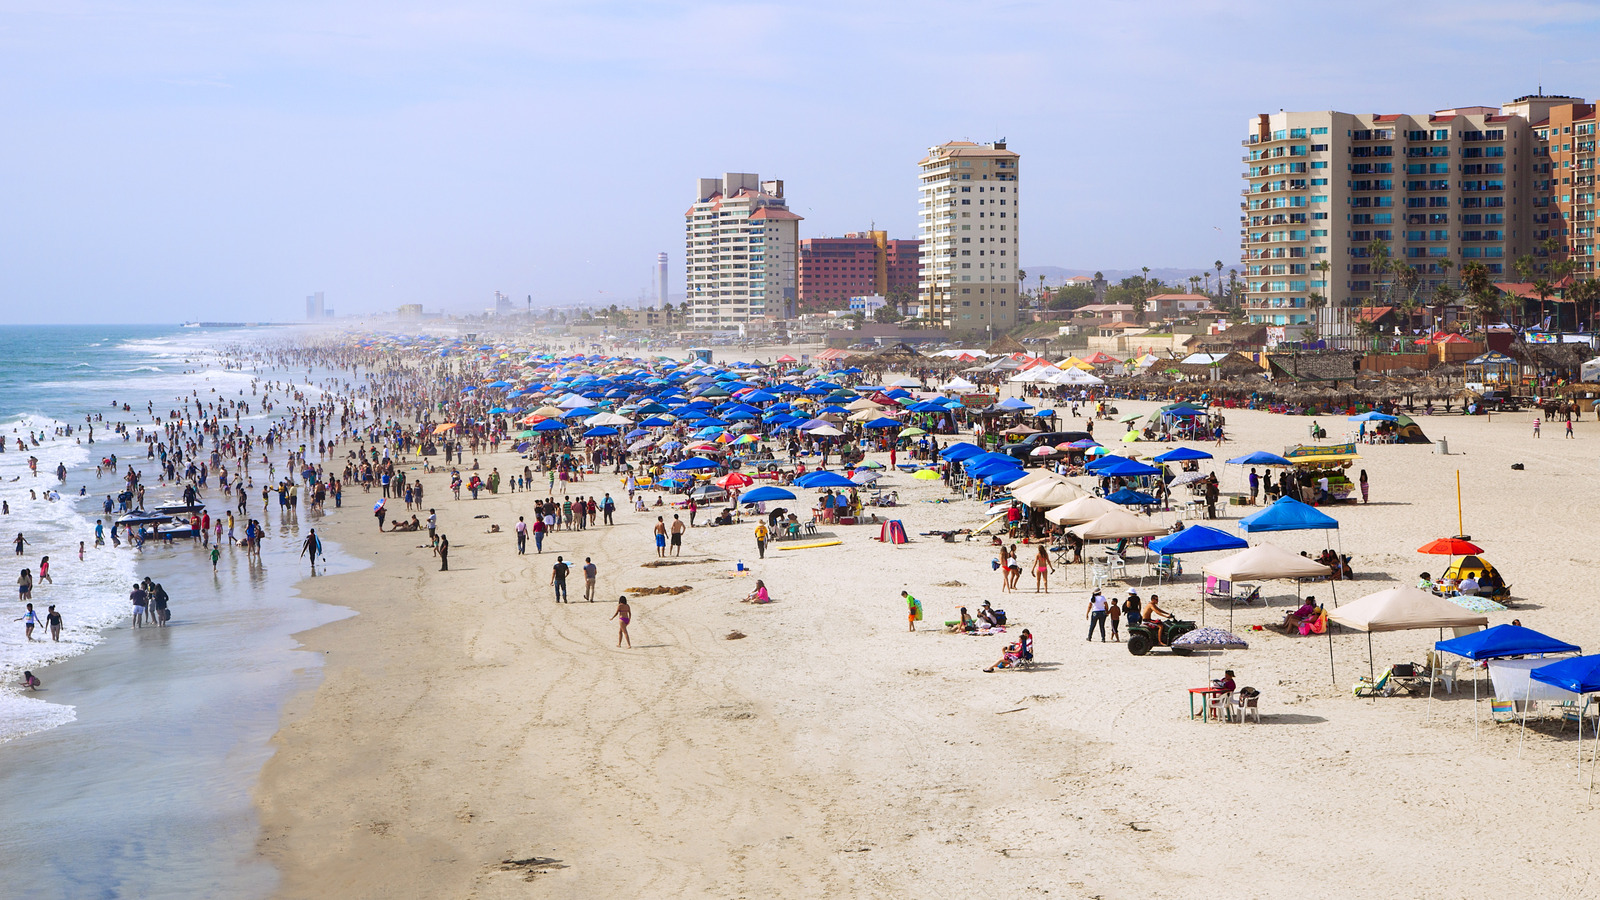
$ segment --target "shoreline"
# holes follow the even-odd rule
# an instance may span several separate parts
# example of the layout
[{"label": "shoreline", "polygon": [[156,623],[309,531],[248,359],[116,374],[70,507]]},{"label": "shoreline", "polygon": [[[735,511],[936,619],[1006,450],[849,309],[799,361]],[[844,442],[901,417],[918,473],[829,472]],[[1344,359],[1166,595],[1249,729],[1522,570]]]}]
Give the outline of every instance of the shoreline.
[{"label": "shoreline", "polygon": [[[1053,594],[1000,593],[986,543],[945,544],[918,532],[979,524],[976,503],[921,503],[944,495],[937,483],[894,478],[912,544],[881,546],[874,526],[839,527],[841,547],[756,554],[748,527],[690,529],[681,566],[653,568],[648,515],[619,504],[616,526],[552,535],[542,555],[515,556],[510,524],[543,490],[453,501],[438,474],[423,476],[454,549],[446,575],[416,535],[376,535],[353,516],[328,536],[374,566],[313,586],[360,614],[295,636],[324,659],[322,683],[290,701],[255,795],[263,823],[259,851],[280,870],[280,897],[525,896],[530,882],[547,896],[919,896],[1000,890],[1162,897],[1282,896],[1298,876],[1266,865],[1250,885],[1203,873],[1220,839],[1243,861],[1269,862],[1274,848],[1314,843],[1405,893],[1450,877],[1463,894],[1503,889],[1576,890],[1587,868],[1461,872],[1439,854],[1393,854],[1386,835],[1403,829],[1434,849],[1474,842],[1498,858],[1545,858],[1545,846],[1584,834],[1593,813],[1569,811],[1576,781],[1569,744],[1532,732],[1518,763],[1515,731],[1473,723],[1470,698],[1438,696],[1424,724],[1425,700],[1350,701],[1347,685],[1369,667],[1359,634],[1335,641],[1338,684],[1329,684],[1327,644],[1250,631],[1251,650],[1212,657],[1263,690],[1263,726],[1205,726],[1185,720],[1183,690],[1204,681],[1207,662],[1079,641],[1085,588],[1071,570],[1052,576]],[[1531,463],[1515,484],[1548,506],[1551,520],[1582,520],[1583,442],[1527,443],[1526,422],[1433,419],[1466,454],[1439,458],[1427,446],[1364,446],[1361,466],[1373,471],[1374,504],[1334,507],[1340,547],[1355,556],[1358,581],[1336,585],[1341,602],[1406,582],[1435,560],[1411,552],[1428,537],[1455,532],[1454,468],[1465,473],[1468,531],[1490,544],[1523,602],[1490,624],[1515,617],[1589,647],[1600,628],[1561,612],[1581,581],[1581,566],[1533,566],[1553,533],[1503,511],[1509,462]],[[942,635],[937,622],[986,598],[1038,635],[1043,667],[982,675],[1004,639]],[[1234,439],[1219,457],[1295,441],[1302,418],[1228,409]],[[547,574],[556,554],[601,565],[599,603],[553,604]],[[615,650],[610,605],[627,588],[682,585],[691,591],[635,599],[634,651]],[[1435,636],[1401,632],[1373,636],[1378,662],[1418,657]],[[1237,614],[1236,631],[1283,615],[1293,587]],[[898,590],[922,597],[929,620],[907,635]],[[1163,601],[1185,618],[1197,615],[1192,576]],[[738,604],[760,576],[777,600],[765,608]],[[613,475],[570,486],[571,491],[620,494]],[[1267,541],[1298,550],[1314,541],[1290,533]],[[1348,883],[1330,896],[1365,897],[1366,888]],[[482,455],[484,471],[518,458]],[[1529,823],[1509,834],[1489,821]],[[1116,400],[1126,412],[1156,405]]]}]

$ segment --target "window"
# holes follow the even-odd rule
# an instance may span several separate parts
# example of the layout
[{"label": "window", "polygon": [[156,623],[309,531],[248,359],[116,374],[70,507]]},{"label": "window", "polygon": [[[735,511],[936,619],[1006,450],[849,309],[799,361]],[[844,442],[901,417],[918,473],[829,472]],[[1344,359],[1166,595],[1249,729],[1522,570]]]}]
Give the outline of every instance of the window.
[{"label": "window", "polygon": [[1329,144],[1315,144],[1315,143],[1311,145],[1311,152],[1325,152],[1329,149]]},{"label": "window", "polygon": [[1310,130],[1311,135],[1326,135],[1330,132],[1328,127],[1315,127]]}]

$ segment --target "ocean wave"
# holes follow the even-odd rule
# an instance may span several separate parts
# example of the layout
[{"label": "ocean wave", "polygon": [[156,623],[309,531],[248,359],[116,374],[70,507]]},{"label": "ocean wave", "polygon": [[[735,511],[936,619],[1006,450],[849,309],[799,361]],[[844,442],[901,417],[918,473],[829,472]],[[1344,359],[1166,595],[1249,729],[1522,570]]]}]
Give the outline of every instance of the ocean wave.
[{"label": "ocean wave", "polygon": [[163,372],[161,368],[154,366],[139,366],[132,369],[129,371],[138,372]]}]

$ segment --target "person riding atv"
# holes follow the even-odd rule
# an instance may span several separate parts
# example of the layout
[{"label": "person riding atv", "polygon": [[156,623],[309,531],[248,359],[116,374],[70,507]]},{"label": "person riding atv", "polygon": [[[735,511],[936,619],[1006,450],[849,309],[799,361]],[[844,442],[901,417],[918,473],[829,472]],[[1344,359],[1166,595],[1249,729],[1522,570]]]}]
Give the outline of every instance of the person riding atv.
[{"label": "person riding atv", "polygon": [[[1130,653],[1137,656],[1145,656],[1153,646],[1171,646],[1172,642],[1196,628],[1196,622],[1171,618],[1163,620],[1158,618],[1154,620],[1146,620],[1128,629],[1127,647]],[[1183,656],[1187,651],[1181,648],[1174,648],[1173,652]]]}]

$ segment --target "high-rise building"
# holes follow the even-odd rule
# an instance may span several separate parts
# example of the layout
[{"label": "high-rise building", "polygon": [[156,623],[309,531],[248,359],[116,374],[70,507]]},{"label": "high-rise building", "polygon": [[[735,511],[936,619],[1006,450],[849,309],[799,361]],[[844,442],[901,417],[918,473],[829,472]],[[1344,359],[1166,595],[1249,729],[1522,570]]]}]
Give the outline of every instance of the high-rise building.
[{"label": "high-rise building", "polygon": [[794,315],[797,293],[798,222],[803,218],[787,209],[781,180],[761,181],[755,173],[727,173],[721,178],[702,178],[697,182],[697,199],[686,213],[686,326],[692,329],[742,330],[751,325],[765,326]]},{"label": "high-rise building", "polygon": [[306,297],[306,320],[311,321],[321,321],[325,316],[324,292],[320,291]]},{"label": "high-rise building", "polygon": [[850,233],[838,238],[813,238],[800,240],[798,279],[799,302],[805,312],[844,308],[851,297],[870,295],[886,296],[905,294],[908,301],[916,297],[920,262],[920,240],[889,240],[886,232],[874,230],[862,233]]},{"label": "high-rise building", "polygon": [[1594,108],[1570,97],[1537,95],[1518,98],[1500,107],[1461,107],[1420,114],[1353,114],[1331,111],[1266,113],[1248,120],[1241,211],[1241,244],[1247,312],[1251,323],[1285,327],[1284,338],[1348,333],[1364,305],[1413,301],[1425,306],[1439,284],[1458,282],[1463,265],[1481,262],[1495,281],[1504,281],[1519,256],[1543,257],[1542,240],[1574,238],[1574,253],[1592,254],[1592,224],[1569,231],[1562,222],[1593,222]]},{"label": "high-rise building", "polygon": [[921,257],[918,289],[923,308],[931,322],[959,336],[996,336],[1015,325],[1018,294],[1019,209],[1018,192],[1018,153],[1008,150],[1004,141],[985,144],[957,141],[931,148],[919,164],[921,187]]},{"label": "high-rise building", "polygon": [[494,293],[495,304],[494,311],[494,315],[498,317],[504,317],[513,315],[516,311],[511,297],[497,290]]},{"label": "high-rise building", "polygon": [[668,301],[668,254],[664,251],[657,254],[656,299],[655,308],[664,309]]}]

